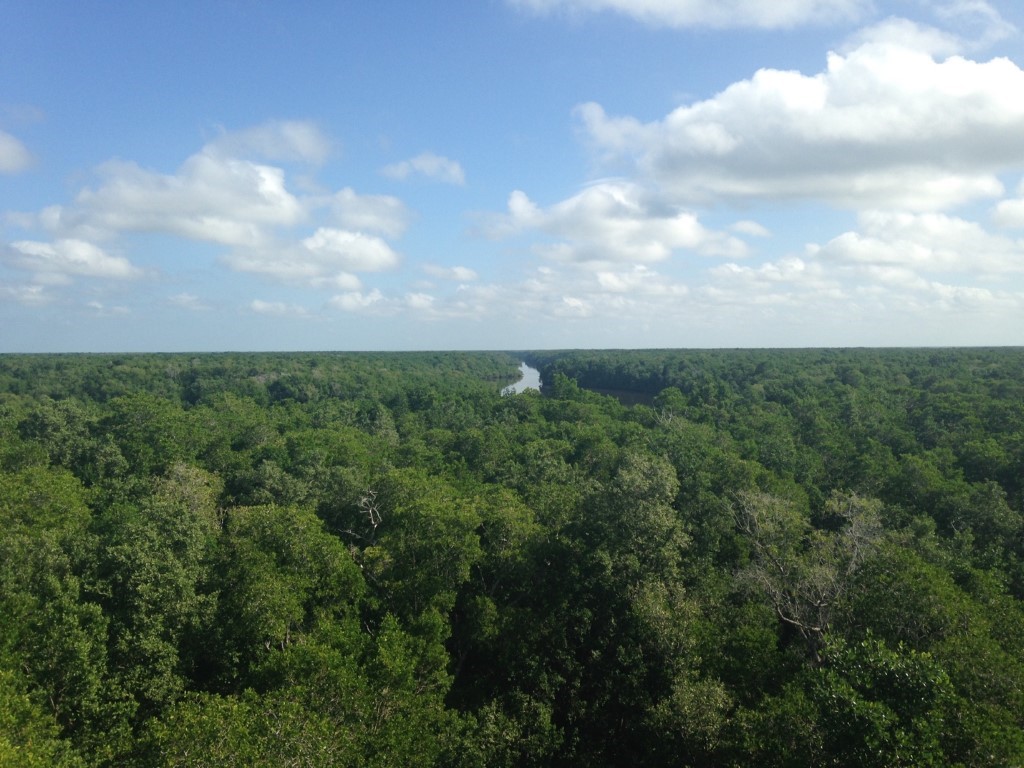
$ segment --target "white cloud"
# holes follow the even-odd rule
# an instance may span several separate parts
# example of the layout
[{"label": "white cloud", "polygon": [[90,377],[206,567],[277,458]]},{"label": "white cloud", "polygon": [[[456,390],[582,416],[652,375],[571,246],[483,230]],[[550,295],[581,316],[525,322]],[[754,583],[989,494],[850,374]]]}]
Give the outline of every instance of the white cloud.
[{"label": "white cloud", "polygon": [[405,295],[405,302],[408,307],[415,310],[429,311],[433,308],[435,300],[434,296],[427,294],[418,292]]},{"label": "white cloud", "polygon": [[926,289],[938,306],[948,311],[979,311],[986,312],[999,309],[1020,312],[1024,307],[1024,295],[972,286],[952,285],[936,282],[931,282]]},{"label": "white cloud", "polygon": [[750,236],[762,238],[766,238],[771,236],[771,231],[756,221],[747,220],[743,220],[732,225],[731,229],[736,232]]},{"label": "white cloud", "polygon": [[1018,186],[1017,191],[1018,197],[1005,199],[997,203],[993,212],[993,221],[1000,227],[1024,229],[1024,180]]},{"label": "white cloud", "polygon": [[207,146],[206,151],[228,157],[255,156],[274,161],[301,161],[318,165],[326,160],[331,150],[331,143],[314,124],[306,121],[271,121],[258,126],[238,131],[226,131]]},{"label": "white cloud", "polygon": [[744,199],[819,198],[850,207],[893,207],[915,210],[939,210],[978,198],[998,196],[1004,191],[998,175],[1024,166],[1024,71],[1007,58],[978,62],[957,56],[938,61],[928,52],[877,37],[844,54],[830,54],[826,71],[810,76],[797,72],[764,69],[707,100],[680,107],[661,120],[647,124],[630,117],[609,117],[598,104],[585,104],[577,111],[586,134],[598,153],[636,164],[636,172],[679,200],[692,203]]},{"label": "white cloud", "polygon": [[[310,219],[312,210],[323,203],[321,198],[300,198],[287,189],[285,169],[254,160],[256,156],[274,160],[302,159],[313,163],[324,159],[329,147],[314,125],[297,122],[274,122],[239,132],[225,133],[185,160],[175,173],[167,174],[143,168],[133,162],[111,161],[97,167],[98,184],[80,191],[71,205],[46,207],[36,218],[39,225],[59,235],[95,241],[113,238],[127,232],[160,232],[199,241],[244,248],[260,248],[272,244],[276,231],[300,225]],[[346,188],[329,201],[342,221],[351,219],[385,234],[400,233],[404,214],[401,203],[393,198],[362,197]]]},{"label": "white cloud", "polygon": [[132,313],[129,308],[121,305],[109,307],[98,301],[93,300],[86,303],[86,307],[94,311],[95,314],[102,317],[121,316]]},{"label": "white cloud", "polygon": [[166,300],[172,305],[184,309],[195,311],[202,311],[210,309],[209,305],[205,304],[198,296],[185,292],[171,296]]},{"label": "white cloud", "polygon": [[[33,217],[21,217],[15,224],[42,228],[57,237],[53,245],[27,240],[13,246],[6,260],[53,281],[69,274],[115,277],[135,274],[127,260],[106,255],[98,243],[113,241],[130,232],[159,233],[231,247],[221,261],[232,269],[317,287],[350,292],[362,289],[356,272],[392,269],[400,258],[383,238],[402,235],[410,214],[399,198],[381,195],[361,195],[348,186],[333,194],[295,195],[288,187],[284,168],[252,160],[253,155],[274,160],[323,161],[330,147],[315,125],[298,122],[274,122],[239,132],[225,133],[185,160],[175,173],[165,174],[122,161],[107,162],[97,169],[98,183],[80,191],[69,206],[48,206]],[[296,231],[300,226],[329,218],[343,226],[319,226],[300,235]]]},{"label": "white cloud", "polygon": [[1005,20],[999,12],[987,0],[946,0],[948,1],[935,3],[935,13],[941,20],[959,30],[964,34],[971,34],[974,39],[970,47],[984,47],[1013,35],[1017,30],[1013,24]]},{"label": "white cloud", "polygon": [[392,178],[405,179],[413,175],[421,175],[434,180],[450,184],[461,185],[465,184],[465,174],[460,164],[446,157],[429,152],[425,152],[413,158],[390,165],[382,169],[383,174]]},{"label": "white cloud", "polygon": [[583,299],[572,296],[563,296],[560,304],[556,305],[554,309],[555,316],[560,317],[590,317],[593,313],[593,309],[590,303]]},{"label": "white cloud", "polygon": [[506,309],[514,313],[518,308],[514,292],[506,285],[491,284],[487,285],[460,283],[450,295],[438,295],[419,292],[406,294],[401,304],[404,309],[415,311],[419,317],[424,315],[438,319],[453,319],[482,321],[487,318],[498,320],[507,321]]},{"label": "white cloud", "polygon": [[[943,214],[869,211],[860,215],[857,230],[845,232],[821,246],[811,244],[802,257],[791,255],[757,265],[723,264],[709,270],[709,281],[695,289],[692,300],[711,317],[720,317],[727,308],[734,328],[746,323],[783,332],[791,344],[799,328],[805,328],[806,344],[843,343],[836,339],[857,339],[872,333],[875,343],[932,343],[977,338],[959,335],[968,329],[977,334],[978,326],[966,316],[988,317],[999,328],[1006,323],[1018,328],[1024,303],[1024,294],[1011,274],[1024,272],[1024,243],[991,234],[975,223]],[[955,282],[942,278],[955,275]]]},{"label": "white cloud", "polygon": [[1000,201],[995,208],[994,216],[994,220],[999,226],[1011,228],[1024,228],[1024,199],[1019,198]]},{"label": "white cloud", "polygon": [[410,216],[408,210],[402,201],[395,197],[382,195],[360,195],[350,188],[343,188],[332,197],[332,204],[335,215],[340,224],[347,229],[375,232],[388,237],[398,237],[405,231]]},{"label": "white cloud", "polygon": [[23,143],[13,136],[0,129],[0,174],[12,174],[20,172],[28,168],[32,161],[31,155]]},{"label": "white cloud", "polygon": [[570,0],[508,0],[512,6],[539,13],[563,12],[574,14],[612,11],[651,25],[679,28],[695,26],[721,28],[736,27],[785,28],[812,23],[825,23],[859,18],[873,6],[869,0]]},{"label": "white cloud", "polygon": [[462,282],[471,282],[477,280],[478,276],[475,271],[467,267],[461,266],[446,267],[428,264],[423,267],[425,272],[434,277],[441,279]]},{"label": "white cloud", "polygon": [[359,279],[351,272],[370,272],[391,269],[399,263],[399,257],[383,239],[357,232],[325,227],[321,227],[312,235],[293,246],[267,250],[238,250],[224,257],[223,261],[233,270],[255,273],[290,282],[305,283],[313,287],[330,287],[356,291],[360,286]]},{"label": "white cloud", "polygon": [[600,266],[619,263],[646,264],[667,260],[675,251],[687,250],[710,256],[742,257],[747,251],[746,245],[736,237],[703,228],[695,214],[667,205],[648,194],[638,185],[620,181],[604,181],[586,188],[578,194],[543,210],[520,191],[513,192],[509,199],[507,215],[493,228],[497,235],[534,230],[554,238],[555,242],[537,246],[538,253],[558,261]]},{"label": "white cloud", "polygon": [[311,236],[302,241],[302,245],[317,263],[348,271],[380,271],[394,268],[398,263],[398,256],[384,240],[357,232],[325,227],[321,227]]},{"label": "white cloud", "polygon": [[840,50],[845,53],[867,44],[884,45],[894,45],[926,52],[934,56],[943,57],[975,50],[982,50],[1016,33],[1014,25],[1006,21],[997,10],[984,0],[950,0],[946,2],[928,2],[927,7],[934,15],[936,20],[950,29],[943,29],[897,17],[890,17],[856,32],[849,38]]},{"label": "white cloud", "polygon": [[681,297],[688,294],[689,290],[687,286],[675,283],[656,272],[642,265],[638,265],[627,271],[614,272],[610,271],[598,272],[596,276],[599,290],[615,294],[629,294],[634,296],[657,297]]},{"label": "white cloud", "polygon": [[356,291],[337,295],[331,298],[328,303],[330,307],[350,312],[358,312],[367,310],[383,304],[385,301],[382,294],[379,290],[375,289],[367,294]]},{"label": "white cloud", "polygon": [[7,297],[14,301],[27,306],[41,306],[49,303],[53,300],[53,296],[46,291],[46,286],[38,284],[4,285],[0,284],[0,296]]},{"label": "white cloud", "polygon": [[[299,196],[289,190],[284,168],[251,159],[256,156],[273,160],[320,162],[328,155],[330,145],[314,125],[300,122],[274,122],[242,131],[222,134],[189,158],[174,173],[165,174],[122,161],[111,161],[97,168],[98,183],[79,192],[71,205],[46,207],[29,221],[23,216],[19,224],[40,227],[57,236],[56,244],[22,242],[17,263],[38,273],[64,274],[73,273],[112,277],[125,275],[129,262],[106,256],[97,243],[112,241],[130,232],[154,232],[231,247],[222,260],[231,269],[333,290],[358,291],[362,285],[353,272],[386,270],[398,265],[398,256],[381,236],[399,236],[408,224],[409,212],[398,198],[381,195],[361,195],[348,186],[333,194]],[[320,226],[299,236],[296,228],[325,217],[341,223],[342,227]]]},{"label": "white cloud", "polygon": [[253,313],[277,316],[306,316],[309,312],[302,306],[273,301],[266,301],[258,299],[254,299],[249,303],[249,308]]},{"label": "white cloud", "polygon": [[541,267],[520,283],[462,286],[453,297],[438,298],[433,304],[433,314],[437,316],[486,318],[499,316],[503,324],[545,323],[592,318],[601,320],[599,327],[614,334],[627,328],[635,332],[639,324],[650,322],[670,323],[686,311],[690,298],[690,288],[672,278],[642,265],[624,269],[595,271],[563,270]]},{"label": "white cloud", "polygon": [[803,289],[817,292],[838,290],[840,284],[827,276],[822,265],[813,262],[809,262],[797,257],[789,256],[774,262],[767,262],[757,266],[743,266],[733,263],[722,265],[711,269],[710,274],[715,278],[777,287],[781,285],[799,286]]},{"label": "white cloud", "polygon": [[965,42],[958,36],[947,31],[899,17],[890,17],[876,24],[863,28],[852,35],[841,48],[841,52],[847,53],[868,45],[888,46],[893,45],[923,52],[934,56],[943,57],[961,53],[965,48]]},{"label": "white cloud", "polygon": [[867,211],[858,216],[859,231],[843,233],[822,246],[815,255],[821,260],[851,266],[896,267],[912,270],[916,274],[960,272],[990,278],[1015,272],[1024,272],[1024,242],[989,233],[977,223],[942,214],[916,214],[879,211]]},{"label": "white cloud", "polygon": [[[711,317],[723,318],[723,312],[729,313],[729,323],[737,327],[764,322],[766,327],[790,324],[794,325],[807,324],[813,327],[829,325],[846,312],[850,323],[859,311],[845,284],[824,265],[813,260],[787,256],[775,261],[752,266],[731,263],[712,268],[709,275],[710,279],[695,291],[694,306]],[[750,326],[751,334],[761,331]]]},{"label": "white cloud", "polygon": [[309,283],[312,287],[346,291],[357,291],[361,290],[362,284],[360,279],[355,275],[344,272],[338,272],[329,276],[312,278]]},{"label": "white cloud", "polygon": [[25,240],[12,243],[5,259],[14,267],[33,272],[39,282],[63,282],[72,276],[121,279],[132,279],[140,276],[142,272],[123,257],[109,255],[100,248],[90,243],[75,239],[60,239],[51,243]]},{"label": "white cloud", "polygon": [[189,157],[175,175],[166,175],[144,169],[133,163],[109,162],[99,168],[100,186],[80,192],[73,206],[66,209],[54,207],[42,212],[41,219],[49,228],[91,239],[105,239],[126,231],[163,232],[191,239],[235,246],[256,247],[270,242],[270,230],[275,227],[296,225],[307,217],[303,203],[286,189],[284,171],[279,168],[225,156],[205,150]]}]

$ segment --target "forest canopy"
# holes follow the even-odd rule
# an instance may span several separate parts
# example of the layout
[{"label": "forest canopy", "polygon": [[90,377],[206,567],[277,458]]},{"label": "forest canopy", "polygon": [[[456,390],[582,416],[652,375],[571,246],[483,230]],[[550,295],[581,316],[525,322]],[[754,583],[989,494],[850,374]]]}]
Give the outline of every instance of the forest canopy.
[{"label": "forest canopy", "polygon": [[[0,764],[32,766],[574,766],[1009,766],[1024,763],[1024,349],[546,351],[542,352],[66,355],[0,355],[0,750]],[[523,360],[541,370],[543,391],[502,395]]]}]

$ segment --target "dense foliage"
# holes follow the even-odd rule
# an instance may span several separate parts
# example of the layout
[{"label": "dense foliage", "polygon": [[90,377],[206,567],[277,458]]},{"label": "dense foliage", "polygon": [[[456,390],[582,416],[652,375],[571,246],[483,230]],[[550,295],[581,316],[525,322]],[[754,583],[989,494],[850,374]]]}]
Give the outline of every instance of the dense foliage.
[{"label": "dense foliage", "polygon": [[1011,766],[1024,760],[1024,350],[524,352],[542,371],[546,392],[501,396],[521,357],[505,353],[0,356],[0,764],[35,766],[342,765]]}]

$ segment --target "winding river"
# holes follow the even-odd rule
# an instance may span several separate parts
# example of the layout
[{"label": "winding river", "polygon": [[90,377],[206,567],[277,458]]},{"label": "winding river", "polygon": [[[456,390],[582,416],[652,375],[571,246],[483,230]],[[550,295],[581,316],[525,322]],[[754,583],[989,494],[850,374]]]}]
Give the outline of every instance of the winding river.
[{"label": "winding river", "polygon": [[506,387],[502,391],[501,395],[517,394],[521,393],[527,389],[534,389],[540,391],[541,385],[540,374],[538,370],[529,366],[524,361],[520,365],[521,378],[516,382]]}]

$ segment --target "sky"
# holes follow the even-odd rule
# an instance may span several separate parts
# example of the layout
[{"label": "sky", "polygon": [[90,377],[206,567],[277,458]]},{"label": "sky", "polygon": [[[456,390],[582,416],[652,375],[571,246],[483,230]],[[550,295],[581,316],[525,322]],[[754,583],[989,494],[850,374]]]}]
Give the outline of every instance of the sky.
[{"label": "sky", "polygon": [[1024,2],[1006,0],[359,0],[276,2],[267,0],[0,0],[0,352],[61,352],[910,346],[1024,345]]}]

